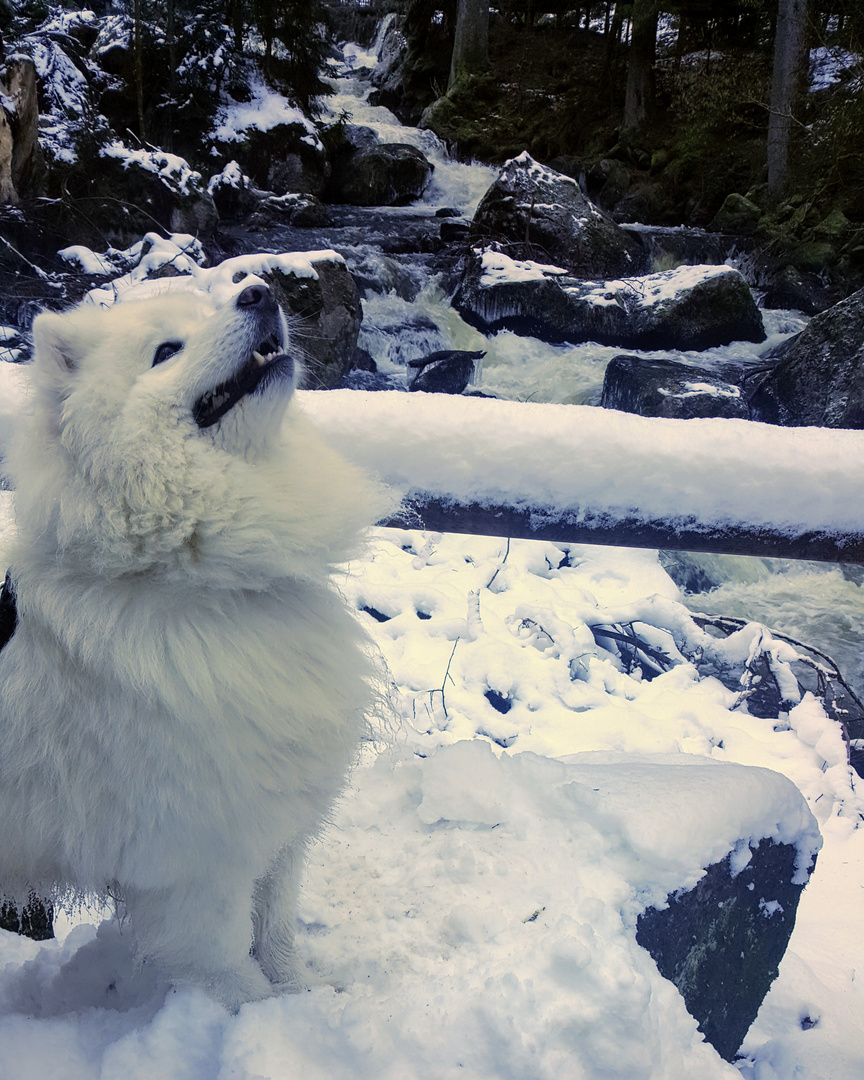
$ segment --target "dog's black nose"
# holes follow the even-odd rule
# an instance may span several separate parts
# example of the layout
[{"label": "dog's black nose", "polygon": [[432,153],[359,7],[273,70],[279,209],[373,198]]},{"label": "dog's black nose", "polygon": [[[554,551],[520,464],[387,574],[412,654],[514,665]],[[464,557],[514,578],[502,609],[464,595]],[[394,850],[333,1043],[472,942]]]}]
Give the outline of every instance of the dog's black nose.
[{"label": "dog's black nose", "polygon": [[270,293],[268,288],[262,284],[247,285],[236,298],[236,304],[238,308],[251,308],[262,304],[266,301],[270,299]]}]

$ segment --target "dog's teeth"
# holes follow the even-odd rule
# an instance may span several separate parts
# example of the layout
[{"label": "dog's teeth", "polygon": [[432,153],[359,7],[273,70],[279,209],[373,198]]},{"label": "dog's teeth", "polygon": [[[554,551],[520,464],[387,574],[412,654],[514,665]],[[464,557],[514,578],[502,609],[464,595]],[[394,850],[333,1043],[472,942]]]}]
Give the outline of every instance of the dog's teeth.
[{"label": "dog's teeth", "polygon": [[252,355],[258,365],[261,366],[265,365],[267,362],[266,358],[258,351],[256,349],[252,354]]}]

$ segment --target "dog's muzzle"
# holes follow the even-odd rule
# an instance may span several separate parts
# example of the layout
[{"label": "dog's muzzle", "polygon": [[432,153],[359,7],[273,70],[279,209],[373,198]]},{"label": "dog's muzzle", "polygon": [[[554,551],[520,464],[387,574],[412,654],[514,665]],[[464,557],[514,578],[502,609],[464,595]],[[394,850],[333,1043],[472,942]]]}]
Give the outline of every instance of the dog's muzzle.
[{"label": "dog's muzzle", "polygon": [[243,398],[263,390],[273,382],[291,378],[294,372],[293,358],[285,351],[286,344],[283,340],[283,320],[278,306],[269,289],[262,281],[248,286],[239,293],[234,302],[237,309],[257,321],[261,338],[232,378],[203,394],[197,401],[193,410],[194,419],[199,428],[207,428],[216,423]]}]

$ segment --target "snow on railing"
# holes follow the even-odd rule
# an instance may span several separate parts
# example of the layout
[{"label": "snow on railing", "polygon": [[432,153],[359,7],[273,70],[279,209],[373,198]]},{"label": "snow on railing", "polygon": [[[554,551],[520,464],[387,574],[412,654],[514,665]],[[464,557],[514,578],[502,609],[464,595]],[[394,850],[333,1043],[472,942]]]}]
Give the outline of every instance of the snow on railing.
[{"label": "snow on railing", "polygon": [[403,494],[403,513],[381,524],[450,532],[829,561],[864,563],[864,432],[821,428],[788,428],[732,419],[655,419],[586,406],[548,405],[440,395],[333,391],[299,393],[301,405],[327,439],[348,457],[378,474]]}]

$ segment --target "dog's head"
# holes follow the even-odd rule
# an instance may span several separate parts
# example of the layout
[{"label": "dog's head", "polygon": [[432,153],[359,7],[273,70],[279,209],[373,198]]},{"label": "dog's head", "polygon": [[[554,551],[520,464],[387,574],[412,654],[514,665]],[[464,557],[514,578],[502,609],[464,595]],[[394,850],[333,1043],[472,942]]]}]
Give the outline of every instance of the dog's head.
[{"label": "dog's head", "polygon": [[327,447],[300,411],[284,417],[296,380],[284,319],[264,283],[253,276],[240,282],[227,303],[201,293],[166,293],[146,299],[126,300],[106,309],[87,304],[61,314],[42,313],[33,325],[32,383],[36,390],[32,423],[22,424],[10,449],[9,465],[16,484],[15,508],[23,552],[18,558],[48,558],[49,564],[96,570],[100,578],[147,571],[151,580],[179,584],[199,595],[240,582],[252,589],[270,589],[273,580],[302,577],[319,581],[354,552],[362,528],[391,509],[394,496]]},{"label": "dog's head", "polygon": [[41,550],[50,564],[96,569],[100,576],[145,572],[158,579],[195,588],[237,585],[263,590],[286,576],[321,579],[356,550],[360,529],[392,507],[392,495],[337,455],[316,434],[299,410],[283,424],[295,380],[285,321],[262,279],[246,276],[226,303],[200,292],[171,292],[101,308],[87,303],[62,314],[43,313],[34,321],[34,422],[21,425],[8,459],[16,485],[16,515],[24,549],[35,558]]},{"label": "dog's head", "polygon": [[230,300],[218,306],[207,295],[196,292],[168,293],[120,303],[107,309],[85,304],[62,314],[42,313],[33,324],[35,373],[53,413],[53,424],[69,449],[123,443],[130,433],[163,441],[167,429],[209,440],[221,449],[249,456],[264,451],[275,436],[295,383],[295,364],[289,349],[287,322],[263,280],[247,277]]}]

